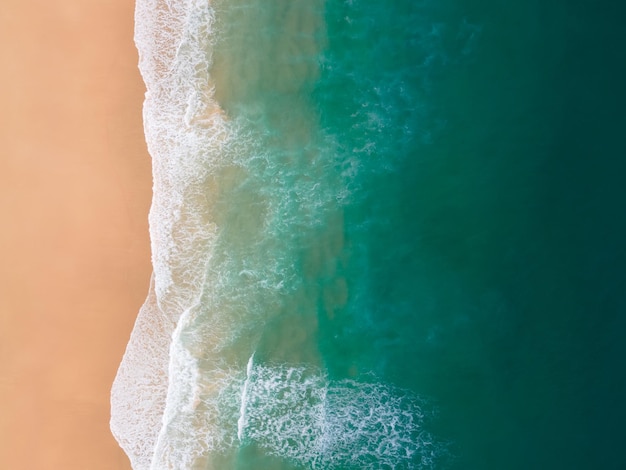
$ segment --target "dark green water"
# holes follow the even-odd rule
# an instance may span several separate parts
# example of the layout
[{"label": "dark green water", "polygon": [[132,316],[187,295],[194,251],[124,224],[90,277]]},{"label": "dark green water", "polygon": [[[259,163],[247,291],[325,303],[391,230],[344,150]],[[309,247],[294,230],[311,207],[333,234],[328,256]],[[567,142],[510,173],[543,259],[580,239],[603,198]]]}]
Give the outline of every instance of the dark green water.
[{"label": "dark green water", "polygon": [[448,123],[432,146],[431,160],[423,166],[414,160],[415,202],[411,213],[418,221],[413,233],[444,274],[435,281],[436,305],[426,325],[439,331],[438,341],[416,348],[411,383],[440,400],[440,434],[453,436],[459,457],[455,468],[621,468],[624,461],[621,426],[626,411],[621,399],[624,391],[624,346],[620,336],[625,327],[623,255],[625,190],[622,181],[626,148],[623,138],[625,93],[620,86],[626,76],[622,9],[609,2],[560,2],[548,6],[536,1],[518,7],[505,2],[483,2],[482,7],[465,10],[468,18],[482,26],[481,35],[467,61],[442,73],[433,94],[433,105]]},{"label": "dark green water", "polygon": [[[626,344],[621,338],[626,330],[625,220],[626,110],[626,7],[611,1],[508,2],[501,0],[420,2],[367,0],[320,2],[235,2],[218,6],[223,30],[214,65],[219,103],[233,116],[245,119],[263,157],[244,164],[246,174],[237,190],[224,196],[226,203],[238,194],[256,194],[263,206],[266,242],[259,244],[262,256],[290,266],[274,271],[292,276],[279,304],[262,303],[277,310],[265,324],[256,359],[262,363],[316,364],[332,380],[372,380],[421,396],[436,413],[422,424],[450,454],[436,461],[435,468],[476,469],[619,469],[626,461],[623,439]],[[241,457],[257,463],[254,444]],[[353,468],[340,459],[334,468]]]}]

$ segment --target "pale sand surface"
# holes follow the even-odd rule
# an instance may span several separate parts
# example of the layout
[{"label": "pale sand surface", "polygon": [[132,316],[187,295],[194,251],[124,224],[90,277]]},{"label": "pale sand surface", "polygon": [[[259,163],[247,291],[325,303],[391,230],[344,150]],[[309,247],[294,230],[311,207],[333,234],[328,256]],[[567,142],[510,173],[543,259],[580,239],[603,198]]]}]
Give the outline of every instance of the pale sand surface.
[{"label": "pale sand surface", "polygon": [[0,11],[0,207],[0,443],[0,470],[70,470],[129,469],[128,461],[112,437],[108,428],[110,387],[136,315],[148,289],[150,272],[147,215],[151,193],[150,160],[145,149],[140,112],[144,89],[136,67],[137,58],[132,39],[134,1],[130,0],[2,0]]}]

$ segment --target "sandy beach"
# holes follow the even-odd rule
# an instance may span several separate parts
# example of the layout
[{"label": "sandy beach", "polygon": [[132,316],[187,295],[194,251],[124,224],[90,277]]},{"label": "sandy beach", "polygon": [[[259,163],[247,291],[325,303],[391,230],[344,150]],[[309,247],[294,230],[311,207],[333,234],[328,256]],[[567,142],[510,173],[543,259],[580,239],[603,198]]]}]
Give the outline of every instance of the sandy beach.
[{"label": "sandy beach", "polygon": [[151,195],[150,159],[145,148],[141,118],[144,87],[136,67],[137,55],[133,42],[133,0],[5,0],[0,15],[0,54],[4,66],[0,79],[0,212],[3,224],[0,233],[0,384],[0,468],[15,470],[97,470],[130,469],[129,462],[109,432],[109,390],[137,313],[147,293],[151,269],[147,217]]}]

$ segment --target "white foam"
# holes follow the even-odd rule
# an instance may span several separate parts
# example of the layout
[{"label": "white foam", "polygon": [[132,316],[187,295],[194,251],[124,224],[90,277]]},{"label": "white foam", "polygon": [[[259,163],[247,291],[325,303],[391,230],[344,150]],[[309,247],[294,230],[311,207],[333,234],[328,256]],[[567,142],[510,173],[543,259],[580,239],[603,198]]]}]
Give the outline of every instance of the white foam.
[{"label": "white foam", "polygon": [[243,434],[244,428],[246,424],[246,417],[247,395],[253,364],[254,354],[252,354],[248,362],[246,369],[246,378],[243,385],[241,396],[240,415],[238,421],[237,432],[237,436],[240,441],[243,439]]},{"label": "white foam", "polygon": [[154,470],[188,468],[215,468],[208,466],[208,461],[214,453],[232,448],[235,440],[235,430],[233,424],[236,420],[238,405],[235,391],[241,383],[240,374],[230,370],[214,367],[209,371],[200,369],[200,360],[193,353],[193,348],[186,348],[183,335],[193,314],[190,310],[183,315],[173,335],[170,351],[169,384],[162,426],[155,447],[150,469]]},{"label": "white foam", "polygon": [[206,192],[208,176],[222,165],[222,155],[230,140],[230,128],[226,117],[213,98],[213,89],[208,71],[211,63],[213,12],[207,0],[137,0],[135,14],[135,41],[139,54],[139,67],[147,89],[143,111],[145,136],[153,167],[153,199],[149,217],[154,271],[150,293],[140,312],[113,386],[111,401],[111,428],[117,440],[129,456],[133,469],[164,468],[181,468],[175,460],[163,460],[159,455],[176,453],[168,448],[167,429],[175,421],[181,400],[189,395],[189,386],[198,382],[193,361],[181,346],[171,341],[171,334],[180,335],[184,325],[179,322],[184,311],[191,317],[202,293],[217,228],[209,218],[210,208]]},{"label": "white foam", "polygon": [[433,468],[441,448],[423,428],[423,413],[420,400],[409,392],[376,382],[365,383],[351,380],[331,381],[325,375],[304,369],[277,365],[272,367],[255,366],[249,378],[250,382],[247,392],[246,422],[245,437],[272,455],[287,459],[306,468],[335,469],[348,468],[371,469],[389,468],[422,469]]},{"label": "white foam", "polygon": [[168,379],[168,347],[174,324],[157,306],[153,280],[148,296],[140,311],[123,359],[112,387],[111,398],[111,430],[121,446],[128,456],[134,469],[146,469],[150,467],[151,458],[161,426],[161,420],[166,400]]},{"label": "white foam", "polygon": [[153,160],[153,201],[150,213],[150,226],[157,298],[162,309],[180,314],[196,302],[201,291],[217,227],[206,217],[210,212],[209,202],[206,197],[207,176],[221,164],[220,153],[229,140],[229,130],[225,117],[213,99],[213,90],[209,76],[211,41],[210,28],[213,21],[213,15],[207,1],[195,0],[162,1],[138,0],[136,12],[136,41],[140,56],[140,68],[147,90],[144,106],[144,123],[147,145]]}]

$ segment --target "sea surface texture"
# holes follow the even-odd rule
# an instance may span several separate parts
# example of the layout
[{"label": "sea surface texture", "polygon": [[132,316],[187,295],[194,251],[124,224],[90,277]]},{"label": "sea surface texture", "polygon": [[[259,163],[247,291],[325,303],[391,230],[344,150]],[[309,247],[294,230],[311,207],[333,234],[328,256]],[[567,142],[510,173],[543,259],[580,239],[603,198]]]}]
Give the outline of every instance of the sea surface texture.
[{"label": "sea surface texture", "polygon": [[626,194],[626,30],[620,2],[410,0],[137,0],[135,38],[146,88],[144,122],[147,145],[153,161],[154,197],[149,219],[154,271],[149,294],[140,312],[112,390],[111,429],[136,470],[464,469],[618,469],[626,459],[623,444],[626,341],[625,208]]}]

